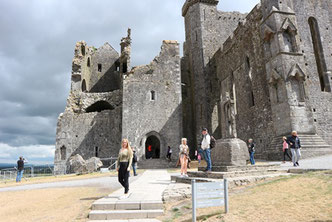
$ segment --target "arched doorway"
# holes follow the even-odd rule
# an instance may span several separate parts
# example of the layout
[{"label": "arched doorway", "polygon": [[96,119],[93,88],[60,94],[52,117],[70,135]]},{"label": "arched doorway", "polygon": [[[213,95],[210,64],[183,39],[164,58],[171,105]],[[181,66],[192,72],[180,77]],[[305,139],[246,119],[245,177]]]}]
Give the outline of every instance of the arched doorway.
[{"label": "arched doorway", "polygon": [[151,135],[146,139],[145,146],[145,155],[146,159],[156,159],[160,158],[160,141],[157,136]]}]

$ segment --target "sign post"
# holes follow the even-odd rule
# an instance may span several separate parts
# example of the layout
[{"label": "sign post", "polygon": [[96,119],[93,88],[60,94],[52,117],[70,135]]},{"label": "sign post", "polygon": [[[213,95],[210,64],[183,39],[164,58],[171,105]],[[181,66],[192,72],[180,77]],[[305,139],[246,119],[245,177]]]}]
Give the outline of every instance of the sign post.
[{"label": "sign post", "polygon": [[218,206],[225,206],[225,213],[229,212],[228,211],[228,183],[226,178],[223,183],[217,182],[198,183],[194,180],[191,181],[192,189],[192,222],[196,222],[196,208],[202,208]]}]

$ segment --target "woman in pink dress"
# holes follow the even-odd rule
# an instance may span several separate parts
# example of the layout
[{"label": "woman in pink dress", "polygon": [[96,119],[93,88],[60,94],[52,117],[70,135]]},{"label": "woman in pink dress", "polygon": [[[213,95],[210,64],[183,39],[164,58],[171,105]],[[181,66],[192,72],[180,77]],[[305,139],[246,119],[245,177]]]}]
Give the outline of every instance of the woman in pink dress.
[{"label": "woman in pink dress", "polygon": [[285,137],[283,137],[283,159],[284,157],[283,163],[287,162],[286,161],[286,154],[290,160],[291,161],[292,159],[289,154],[288,149],[289,149],[287,141],[287,138]]}]

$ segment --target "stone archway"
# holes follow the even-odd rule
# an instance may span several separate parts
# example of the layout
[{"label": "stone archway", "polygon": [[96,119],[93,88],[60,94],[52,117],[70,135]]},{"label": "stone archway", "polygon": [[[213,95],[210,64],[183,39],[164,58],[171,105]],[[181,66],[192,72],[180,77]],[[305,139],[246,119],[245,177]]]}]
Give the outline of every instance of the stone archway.
[{"label": "stone archway", "polygon": [[[144,156],[145,159],[158,159],[163,155],[163,151],[164,143],[159,133],[155,132],[156,131],[151,131],[145,135],[141,141],[141,146],[140,144],[141,150],[141,155]],[[150,148],[148,147],[151,146]]]},{"label": "stone archway", "polygon": [[148,137],[147,138],[145,144],[145,155],[146,159],[159,159],[160,157],[160,141],[157,136],[152,135]]}]

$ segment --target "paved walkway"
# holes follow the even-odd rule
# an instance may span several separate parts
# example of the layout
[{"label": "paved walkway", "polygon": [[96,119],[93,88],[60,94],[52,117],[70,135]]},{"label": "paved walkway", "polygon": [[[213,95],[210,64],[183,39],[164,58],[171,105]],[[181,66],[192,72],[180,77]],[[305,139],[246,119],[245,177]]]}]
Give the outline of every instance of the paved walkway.
[{"label": "paved walkway", "polygon": [[[281,167],[284,168],[292,168],[311,169],[332,169],[332,155],[328,155],[324,156],[321,156],[307,159],[303,159],[299,161],[300,166],[298,167],[294,167],[292,162],[288,161],[286,163],[278,162],[279,163],[281,163]],[[277,162],[270,162],[272,163],[276,163]]]},{"label": "paved walkway", "polygon": [[[140,222],[144,221],[149,222],[159,221],[150,217],[159,216],[163,209],[162,194],[171,182],[169,173],[165,170],[146,170],[136,181],[132,182],[130,180],[129,195],[127,198],[123,198],[125,189],[121,188],[111,194],[107,197],[98,200],[93,204],[92,209],[95,209],[90,212],[90,217],[91,221],[96,220],[101,220],[106,217],[110,220],[107,221],[132,222]],[[128,217],[129,214],[133,214],[131,218],[143,218],[139,216],[145,216],[146,211],[149,215],[144,219],[130,219],[122,220],[123,216]],[[133,216],[136,212],[137,217]],[[109,219],[114,218],[113,221]]]},{"label": "paved walkway", "polygon": [[[118,182],[118,178],[115,176],[109,177],[111,176],[106,176],[104,177],[93,178],[87,179],[74,180],[55,182],[39,183],[35,184],[19,185],[17,186],[0,188],[0,192],[13,191],[30,190],[41,189],[52,188],[73,187],[110,187],[114,189],[120,188],[121,186]],[[137,179],[137,177],[130,177],[130,180],[133,181]]]}]

